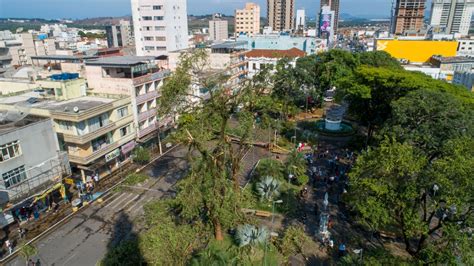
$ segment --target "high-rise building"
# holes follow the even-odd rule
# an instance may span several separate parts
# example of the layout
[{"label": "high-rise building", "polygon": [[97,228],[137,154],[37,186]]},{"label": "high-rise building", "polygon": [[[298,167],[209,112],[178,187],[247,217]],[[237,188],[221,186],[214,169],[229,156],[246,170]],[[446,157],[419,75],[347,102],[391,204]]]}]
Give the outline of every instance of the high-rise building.
[{"label": "high-rise building", "polygon": [[395,4],[394,11],[392,19],[392,24],[391,33],[395,34],[418,33],[423,27],[424,13],[426,4],[426,0],[397,0]]},{"label": "high-rise building", "polygon": [[296,31],[302,31],[304,30],[306,26],[305,15],[305,10],[303,9],[298,9],[296,12],[296,20],[295,27]]},{"label": "high-rise building", "polygon": [[168,52],[188,48],[188,34],[187,9],[186,0],[131,0],[131,3],[137,55],[142,56],[154,56],[167,55]]},{"label": "high-rise building", "polygon": [[325,6],[329,6],[331,11],[334,11],[334,23],[333,27],[334,33],[336,33],[338,28],[339,15],[340,1],[341,0],[321,0],[320,3],[320,13],[324,5]]},{"label": "high-rise building", "polygon": [[326,45],[328,45],[328,46],[334,41],[334,37],[335,33],[334,27],[336,19],[335,11],[332,10],[330,6],[322,6],[321,9],[319,16],[319,26],[318,33],[319,31],[319,36],[327,41]]},{"label": "high-rise building", "polygon": [[243,9],[237,9],[235,12],[235,31],[236,35],[245,34],[254,36],[260,32],[260,6],[254,3],[246,3],[245,8]]},{"label": "high-rise building", "polygon": [[430,25],[438,32],[443,32],[449,34],[459,33],[463,35],[468,35],[470,27],[472,15],[474,11],[474,0],[433,0],[432,5],[432,9],[430,21]]},{"label": "high-rise building", "polygon": [[133,34],[130,22],[125,20],[121,20],[119,24],[119,25],[106,26],[106,30],[107,42],[109,48],[114,47],[116,47],[133,46],[134,44]]},{"label": "high-rise building", "polygon": [[267,17],[269,25],[273,30],[278,31],[291,31],[294,27],[293,28],[294,20],[294,4],[295,0],[267,0],[267,6],[268,4],[267,13]]},{"label": "high-rise building", "polygon": [[228,22],[227,20],[223,20],[220,15],[216,14],[217,15],[214,15],[212,20],[209,21],[209,32],[210,40],[213,41],[219,41],[226,40],[228,37]]}]

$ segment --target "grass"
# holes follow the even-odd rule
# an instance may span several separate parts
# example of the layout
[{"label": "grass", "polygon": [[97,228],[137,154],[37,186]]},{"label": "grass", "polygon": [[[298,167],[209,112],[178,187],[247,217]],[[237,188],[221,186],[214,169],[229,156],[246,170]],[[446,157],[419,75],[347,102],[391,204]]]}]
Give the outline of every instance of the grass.
[{"label": "grass", "polygon": [[129,174],[123,184],[125,185],[132,186],[137,185],[146,181],[147,179],[148,181],[149,176],[142,174],[136,173],[132,173],[134,174]]}]

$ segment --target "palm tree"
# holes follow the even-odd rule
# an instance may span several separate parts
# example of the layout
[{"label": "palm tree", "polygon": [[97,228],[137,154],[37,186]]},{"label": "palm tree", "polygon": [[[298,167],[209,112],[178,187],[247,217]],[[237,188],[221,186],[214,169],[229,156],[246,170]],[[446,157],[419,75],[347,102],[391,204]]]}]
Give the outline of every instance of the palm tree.
[{"label": "palm tree", "polygon": [[259,244],[263,244],[269,236],[269,232],[266,228],[262,227],[258,227],[248,224],[244,224],[246,225],[239,226],[236,233],[236,238],[239,245],[241,247],[249,245],[251,246],[255,246]]},{"label": "palm tree", "polygon": [[266,176],[261,182],[257,183],[256,188],[257,193],[260,197],[263,200],[267,200],[269,201],[276,197],[280,194],[279,192],[280,184],[277,180],[270,176]]}]

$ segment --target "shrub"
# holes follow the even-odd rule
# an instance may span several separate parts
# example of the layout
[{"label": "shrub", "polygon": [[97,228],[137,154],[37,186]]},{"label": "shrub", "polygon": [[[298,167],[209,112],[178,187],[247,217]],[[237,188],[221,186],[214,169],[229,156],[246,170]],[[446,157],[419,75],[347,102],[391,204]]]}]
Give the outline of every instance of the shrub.
[{"label": "shrub", "polygon": [[269,201],[278,196],[279,194],[280,183],[272,177],[268,176],[267,176],[260,182],[256,184],[256,190],[258,195],[260,196],[261,200],[267,200]]},{"label": "shrub", "polygon": [[147,175],[136,173],[132,173],[127,176],[125,181],[124,184],[127,185],[131,186],[136,185],[145,181],[149,178]]},{"label": "shrub", "polygon": [[260,180],[267,176],[270,176],[280,181],[285,180],[284,175],[284,165],[279,161],[274,159],[266,158],[261,160],[260,160],[259,164],[255,170],[255,174],[258,179]]},{"label": "shrub", "polygon": [[133,154],[134,156],[134,160],[136,163],[144,165],[150,161],[151,157],[150,151],[142,147],[136,148]]},{"label": "shrub", "polygon": [[246,224],[245,225],[239,226],[236,233],[236,239],[240,247],[247,246],[247,245],[254,246],[258,245],[259,244],[263,244],[269,236],[269,233],[267,229],[263,227],[259,228],[252,225]]}]

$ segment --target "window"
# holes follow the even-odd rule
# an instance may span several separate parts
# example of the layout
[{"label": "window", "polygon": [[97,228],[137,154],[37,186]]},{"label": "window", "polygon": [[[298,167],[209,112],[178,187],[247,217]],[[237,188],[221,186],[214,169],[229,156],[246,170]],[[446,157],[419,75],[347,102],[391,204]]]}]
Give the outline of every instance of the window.
[{"label": "window", "polygon": [[155,40],[158,41],[166,41],[166,37],[155,37]]},{"label": "window", "polygon": [[154,20],[156,21],[160,21],[164,19],[164,17],[162,16],[154,16]]},{"label": "window", "polygon": [[156,50],[161,51],[167,50],[166,49],[166,47],[160,46],[158,46],[157,45]]},{"label": "window", "polygon": [[2,174],[2,176],[4,183],[6,189],[7,187],[7,189],[12,186],[21,182],[27,178],[26,176],[25,169],[24,165],[11,170],[6,172]]},{"label": "window", "polygon": [[154,5],[153,8],[153,10],[161,10],[162,9],[162,5]]},{"label": "window", "polygon": [[154,46],[145,46],[145,48],[143,48],[147,51],[151,51],[156,49],[155,48]]},{"label": "window", "polygon": [[119,108],[117,111],[119,119],[120,118],[124,117],[128,115],[128,108],[127,106],[125,107]]},{"label": "window", "polygon": [[145,21],[151,21],[152,20],[152,16],[144,16],[141,18]]},{"label": "window", "polygon": [[56,91],[56,95],[60,97],[63,96],[62,89],[61,88],[57,88]]},{"label": "window", "polygon": [[128,135],[129,133],[130,135],[130,125],[129,125],[125,127],[124,127],[119,130],[120,132],[120,136],[123,137]]},{"label": "window", "polygon": [[164,31],[165,30],[165,26],[155,26],[155,31]]},{"label": "window", "polygon": [[11,142],[1,145],[0,146],[0,162],[1,162],[17,157],[21,155],[20,145],[18,140],[16,141]]},{"label": "window", "polygon": [[69,131],[73,129],[73,123],[69,121],[58,121],[59,127],[60,129]]},{"label": "window", "polygon": [[112,143],[112,139],[110,133],[110,132],[106,134],[91,141],[92,146],[93,148],[93,152],[95,152],[107,146]]},{"label": "window", "polygon": [[91,132],[95,131],[109,124],[108,114],[106,113],[99,116],[95,117],[94,117],[88,120],[89,130]]},{"label": "window", "polygon": [[143,31],[151,31],[152,29],[153,28],[149,26],[145,26],[143,29]]},{"label": "window", "polygon": [[144,40],[147,41],[153,41],[153,37],[146,36],[145,38],[144,36]]}]

